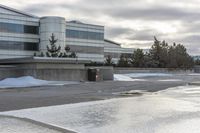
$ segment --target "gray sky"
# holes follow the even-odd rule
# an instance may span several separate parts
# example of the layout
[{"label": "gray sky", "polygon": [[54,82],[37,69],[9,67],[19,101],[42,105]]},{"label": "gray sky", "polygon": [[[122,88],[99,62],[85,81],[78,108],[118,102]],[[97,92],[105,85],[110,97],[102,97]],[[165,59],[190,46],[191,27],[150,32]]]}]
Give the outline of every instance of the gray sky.
[{"label": "gray sky", "polygon": [[200,49],[199,45],[200,39],[200,0],[1,0],[0,3],[1,4],[14,8],[39,16],[57,15],[65,17],[68,20],[77,20],[88,23],[103,25],[105,26],[106,38],[122,43],[124,47],[145,48],[149,48],[152,44],[153,36],[157,36],[158,40],[165,40],[170,43],[175,42],[183,44],[187,47],[190,54],[195,55],[200,55]]}]

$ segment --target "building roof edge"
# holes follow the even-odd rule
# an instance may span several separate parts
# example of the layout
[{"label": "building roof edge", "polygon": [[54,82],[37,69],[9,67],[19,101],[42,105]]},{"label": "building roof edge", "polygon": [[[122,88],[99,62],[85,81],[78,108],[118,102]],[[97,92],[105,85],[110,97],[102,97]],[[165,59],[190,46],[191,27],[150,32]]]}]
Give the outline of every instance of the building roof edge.
[{"label": "building roof edge", "polygon": [[105,43],[106,42],[112,43],[116,45],[121,46],[121,44],[110,40],[108,39],[104,39]]},{"label": "building roof edge", "polygon": [[17,13],[30,17],[35,18],[40,18],[36,16],[28,13],[26,13],[22,11],[12,8],[8,7],[4,5],[0,4],[0,7],[7,10]]}]

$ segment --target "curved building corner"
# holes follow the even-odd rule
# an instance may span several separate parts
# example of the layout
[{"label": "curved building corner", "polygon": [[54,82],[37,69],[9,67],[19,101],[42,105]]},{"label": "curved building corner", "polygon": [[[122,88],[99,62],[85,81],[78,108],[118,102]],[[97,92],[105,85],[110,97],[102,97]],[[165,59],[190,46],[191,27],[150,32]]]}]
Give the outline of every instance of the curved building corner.
[{"label": "curved building corner", "polygon": [[39,50],[45,52],[47,49],[47,45],[49,45],[49,40],[51,35],[54,34],[56,38],[57,40],[58,38],[57,45],[60,45],[64,50],[65,44],[65,35],[66,23],[65,18],[59,17],[55,17],[47,16],[49,17],[44,17],[40,18],[40,45]]}]

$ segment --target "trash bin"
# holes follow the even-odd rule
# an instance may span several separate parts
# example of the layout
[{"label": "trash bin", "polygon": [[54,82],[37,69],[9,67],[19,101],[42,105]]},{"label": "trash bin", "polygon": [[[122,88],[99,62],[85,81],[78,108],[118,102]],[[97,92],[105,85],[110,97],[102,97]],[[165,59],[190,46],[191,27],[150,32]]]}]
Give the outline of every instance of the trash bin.
[{"label": "trash bin", "polygon": [[88,69],[88,81],[99,81],[100,79],[100,70],[98,69]]}]

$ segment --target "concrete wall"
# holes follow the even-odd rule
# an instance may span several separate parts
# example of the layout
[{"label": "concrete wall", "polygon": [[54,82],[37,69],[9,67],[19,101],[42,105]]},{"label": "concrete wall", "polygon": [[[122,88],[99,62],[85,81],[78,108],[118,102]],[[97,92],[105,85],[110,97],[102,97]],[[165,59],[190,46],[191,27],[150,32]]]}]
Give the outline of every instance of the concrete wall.
[{"label": "concrete wall", "polygon": [[23,75],[32,76],[39,79],[49,80],[66,81],[83,81],[87,80],[87,77],[85,68],[84,64],[68,64],[50,63],[31,63],[33,64],[29,64],[17,65],[18,70],[16,71],[22,71]]},{"label": "concrete wall", "polygon": [[88,79],[88,69],[91,68],[95,69],[99,69],[99,81],[112,80],[113,80],[113,67],[85,67],[84,64],[74,64],[50,63],[39,62],[35,63],[17,64],[11,66],[5,65],[7,66],[0,66],[0,80],[7,78],[12,78],[24,76],[32,76],[38,79],[48,80],[53,81],[87,81]]},{"label": "concrete wall", "polygon": [[23,75],[21,71],[19,70],[15,70],[17,69],[13,66],[0,66],[0,80],[7,78],[11,77],[9,78],[15,77],[19,77]]},{"label": "concrete wall", "polygon": [[27,76],[32,76],[39,79],[49,80],[60,81],[87,81],[88,79],[88,69],[91,68],[95,69],[99,69],[99,75],[100,81],[107,80],[113,80],[113,67],[85,67],[85,64],[89,62],[87,61],[81,60],[77,61],[76,59],[64,58],[51,58],[35,57],[32,57],[28,58],[21,58],[5,59],[1,59],[0,62],[0,80],[6,78],[14,77]]},{"label": "concrete wall", "polygon": [[105,67],[101,69],[101,72],[103,76],[103,80],[105,81],[109,80],[113,80],[115,78],[113,76],[114,72],[113,67]]},{"label": "concrete wall", "polygon": [[25,70],[23,71],[23,75],[32,76],[38,79],[48,80],[53,81],[85,81],[87,80],[86,71],[84,70],[78,69],[80,70],[76,69],[31,69],[27,70]]},{"label": "concrete wall", "polygon": [[190,73],[195,71],[193,69],[189,70],[176,69],[162,68],[121,68],[115,67],[114,69],[114,73],[116,74],[120,74],[135,73]]},{"label": "concrete wall", "polygon": [[200,66],[198,65],[197,64],[194,68],[194,72],[196,73],[200,73]]},{"label": "concrete wall", "polygon": [[17,77],[26,76],[32,76],[39,79],[47,80],[66,81],[86,81],[87,79],[87,72],[85,69],[84,64],[53,64],[38,63],[34,64],[26,64],[16,65],[11,67],[5,66],[0,67],[0,80],[7,78]]}]

